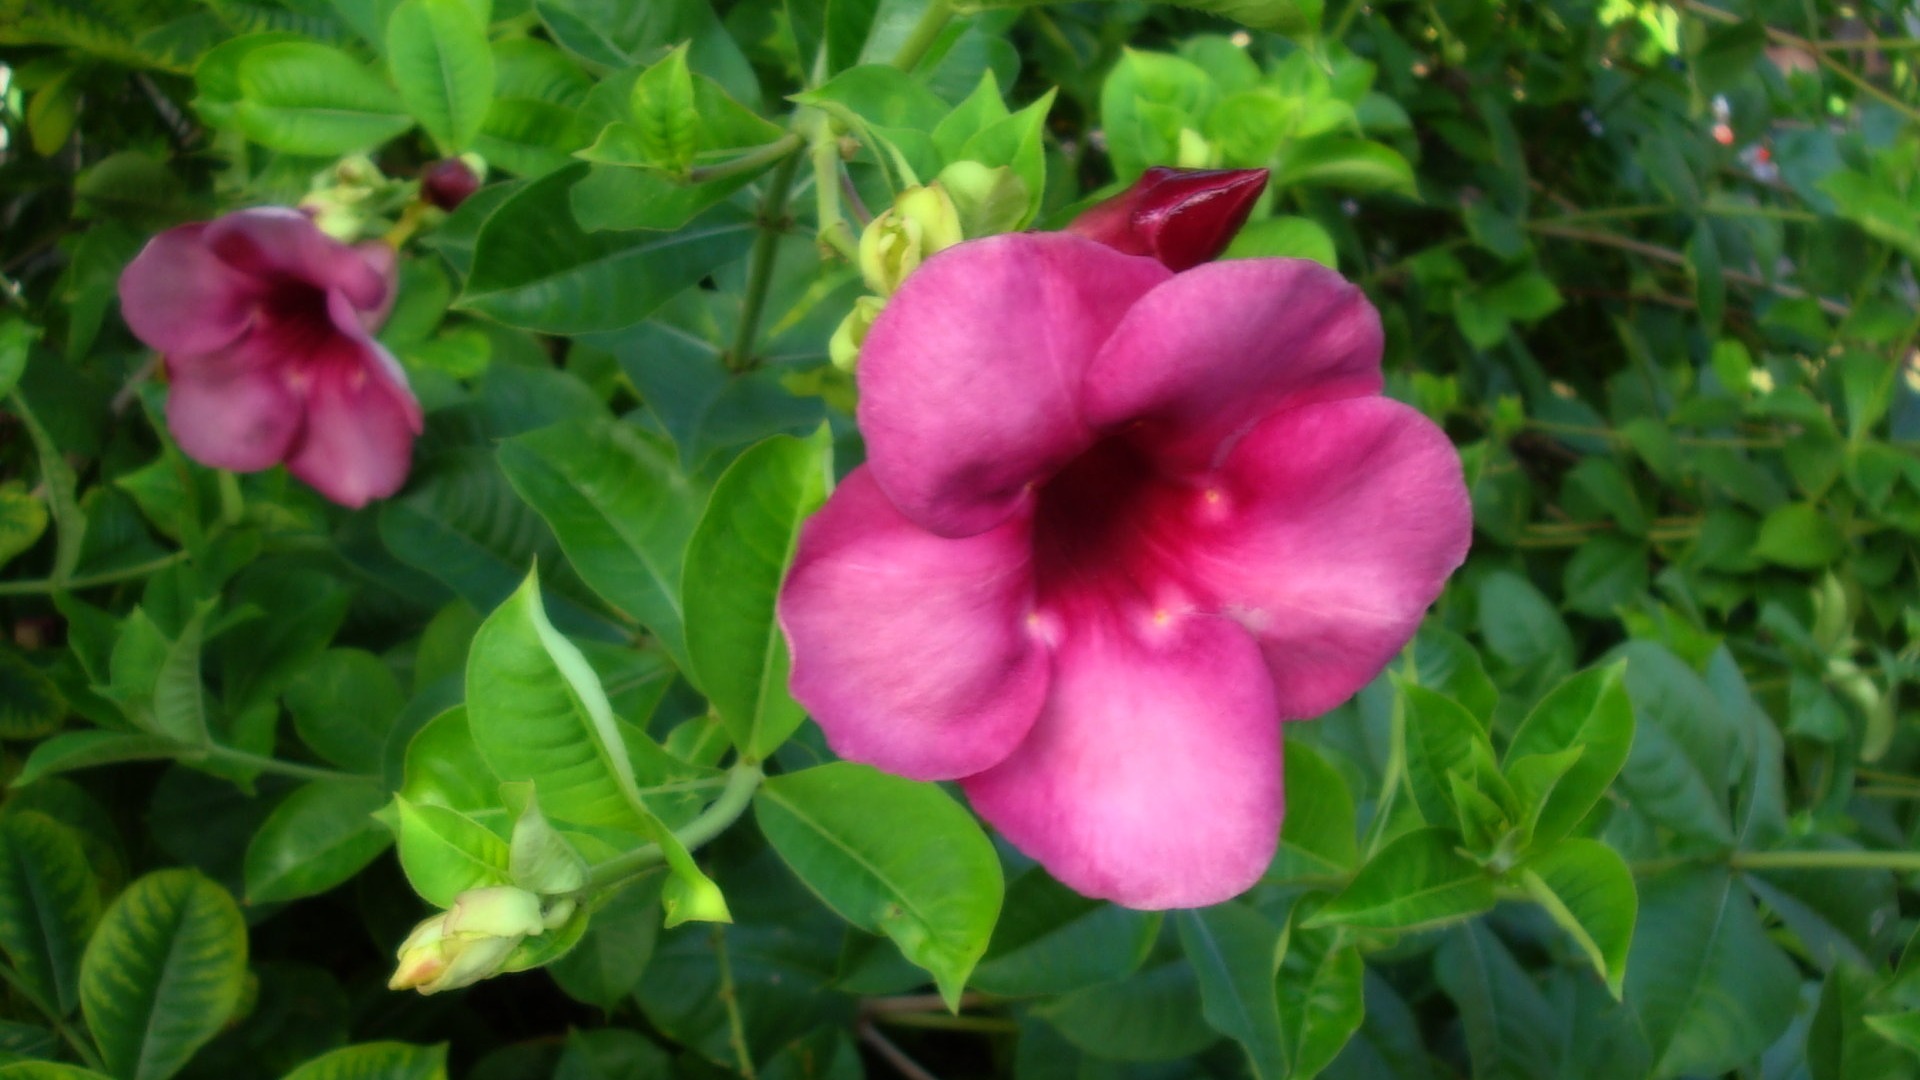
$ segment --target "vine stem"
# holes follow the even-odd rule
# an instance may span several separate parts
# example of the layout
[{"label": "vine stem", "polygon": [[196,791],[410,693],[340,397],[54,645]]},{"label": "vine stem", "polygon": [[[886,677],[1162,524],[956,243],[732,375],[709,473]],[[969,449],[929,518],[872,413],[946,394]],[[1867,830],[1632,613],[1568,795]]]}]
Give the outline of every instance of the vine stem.
[{"label": "vine stem", "polygon": [[0,582],[0,596],[14,595],[44,594],[66,590],[78,590],[142,577],[166,568],[187,559],[189,553],[183,549],[164,556],[131,566],[92,574],[72,577],[60,582],[50,578]]},{"label": "vine stem", "polygon": [[[1689,264],[1683,252],[1617,234],[1556,224],[1550,219],[1536,219],[1526,222],[1527,229],[1540,235],[1623,250],[1656,261],[1683,268]],[[1725,268],[1721,275],[1728,281],[1752,288],[1764,289],[1791,299],[1814,298],[1823,311],[1840,319],[1851,315],[1851,309],[1846,305],[1824,297],[1815,297],[1804,289],[1781,282],[1771,282],[1756,275]]]},{"label": "vine stem", "polygon": [[704,183],[754,171],[772,163],[777,162],[797,152],[804,144],[803,138],[795,133],[788,133],[781,138],[731,160],[704,167],[690,169],[687,175],[688,183]]},{"label": "vine stem", "polygon": [[725,357],[727,369],[736,374],[752,370],[757,364],[754,354],[761,320],[769,290],[781,234],[785,231],[784,215],[789,191],[801,157],[789,151],[769,177],[757,217],[758,233],[750,256],[747,288],[740,320],[732,347]]},{"label": "vine stem", "polygon": [[[703,813],[674,833],[688,849],[696,848],[717,836],[744,814],[765,775],[757,764],[742,763],[734,766],[720,795]],[[648,843],[590,868],[588,884],[579,892],[586,893],[616,885],[660,863],[664,857],[658,845]]]},{"label": "vine stem", "polygon": [[1729,864],[1737,869],[1752,870],[1772,869],[1861,870],[1887,870],[1903,873],[1920,872],[1920,851],[1818,851],[1777,850],[1756,852],[1733,852],[1728,859]]},{"label": "vine stem", "polygon": [[306,765],[214,744],[203,748],[209,758],[254,769],[264,773],[276,774],[298,779],[323,781],[375,783],[379,778],[366,774],[352,773],[323,767]]}]

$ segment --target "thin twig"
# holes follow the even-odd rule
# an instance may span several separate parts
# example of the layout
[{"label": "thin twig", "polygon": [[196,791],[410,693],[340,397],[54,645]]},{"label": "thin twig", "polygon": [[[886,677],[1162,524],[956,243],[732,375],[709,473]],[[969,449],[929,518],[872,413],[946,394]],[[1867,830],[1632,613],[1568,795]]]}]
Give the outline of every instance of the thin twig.
[{"label": "thin twig", "polygon": [[916,1062],[882,1034],[871,1022],[861,1022],[857,1028],[858,1037],[872,1048],[898,1072],[909,1080],[940,1080],[935,1075]]}]

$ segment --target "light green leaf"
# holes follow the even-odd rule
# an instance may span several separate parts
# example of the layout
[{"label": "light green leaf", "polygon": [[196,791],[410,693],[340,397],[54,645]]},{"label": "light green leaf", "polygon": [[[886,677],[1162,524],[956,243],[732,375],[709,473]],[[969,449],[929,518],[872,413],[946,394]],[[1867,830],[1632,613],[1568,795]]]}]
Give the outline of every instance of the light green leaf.
[{"label": "light green leaf", "polygon": [[795,874],[831,908],[859,928],[891,937],[909,960],[931,972],[949,1006],[955,1008],[968,976],[985,951],[1003,900],[1004,885],[998,858],[973,816],[937,787],[890,776],[867,766],[841,762],[769,778],[754,799],[756,819],[764,836]]},{"label": "light green leaf", "polygon": [[1476,864],[1456,851],[1459,839],[1451,829],[1427,828],[1407,832],[1386,845],[1365,865],[1344,890],[1301,925],[1306,929],[1329,926],[1400,930],[1431,927],[1477,914],[1494,906],[1493,880]]},{"label": "light green leaf", "polygon": [[[1528,812],[1535,817],[1533,843],[1545,846],[1568,834],[1604,795],[1629,756],[1635,732],[1634,713],[1623,678],[1624,664],[1615,664],[1582,672],[1566,680],[1538,704],[1521,725],[1508,745],[1504,765],[1517,790],[1522,787],[1516,775],[1538,769],[1538,760],[1579,747],[1579,756]],[[1537,759],[1534,766],[1521,766],[1522,760]]]},{"label": "light green leaf", "polygon": [[631,114],[640,149],[650,163],[674,173],[684,173],[692,164],[698,147],[697,134],[701,119],[695,105],[693,76],[687,65],[687,45],[683,44],[645,70],[634,83],[631,98]]},{"label": "light green leaf", "polygon": [[286,153],[317,156],[337,156],[371,149],[411,128],[413,121],[399,97],[378,77],[347,54],[328,46],[306,42],[279,42],[251,49],[239,63],[238,76],[240,99],[235,115],[239,127],[255,142]]},{"label": "light green leaf", "polygon": [[1284,752],[1284,785],[1288,804],[1282,821],[1281,844],[1268,877],[1280,880],[1345,874],[1359,862],[1356,803],[1345,778],[1313,745],[1289,739]]},{"label": "light green leaf", "polygon": [[510,884],[510,849],[506,840],[465,814],[435,804],[416,804],[396,795],[398,851],[403,871],[416,893],[435,906],[449,909],[460,893],[473,889]]},{"label": "light green leaf", "polygon": [[1621,856],[1601,841],[1568,838],[1529,860],[1519,873],[1523,887],[1575,941],[1604,980],[1616,1000],[1622,996],[1625,966],[1636,920],[1638,900],[1631,871]]},{"label": "light green leaf", "polygon": [[1388,192],[1413,197],[1417,194],[1413,168],[1399,152],[1383,144],[1342,135],[1323,135],[1296,143],[1282,155],[1272,177],[1272,188],[1283,192],[1295,186],[1321,186],[1365,193]]},{"label": "light green leaf", "polygon": [[805,715],[787,691],[789,656],[775,613],[778,590],[795,551],[803,521],[824,501],[831,483],[829,434],[824,428],[806,440],[782,436],[763,441],[740,456],[720,479],[689,544],[682,580],[692,674],[726,724],[738,750],[751,761],[764,759],[793,733]]},{"label": "light green leaf", "polygon": [[80,979],[80,999],[85,1018],[108,1068],[118,1080],[165,1080],[184,1066],[193,1054],[223,1029],[240,1002],[246,973],[247,933],[241,913],[226,891],[193,870],[163,870],[144,876],[128,887],[105,912],[83,956]]},{"label": "light green leaf", "polygon": [[396,1042],[375,1042],[344,1047],[307,1062],[287,1075],[283,1080],[446,1080],[445,1046],[424,1047]]},{"label": "light green leaf", "polygon": [[386,33],[387,63],[403,103],[446,156],[468,150],[480,131],[493,97],[495,76],[493,55],[488,44],[486,24],[468,0],[404,0],[390,15]]},{"label": "light green leaf", "polygon": [[1817,570],[1833,562],[1843,554],[1847,545],[1838,525],[1817,505],[1810,503],[1791,503],[1775,508],[1763,521],[1753,547],[1753,555],[1774,564],[1800,570]]},{"label": "light green leaf", "polygon": [[1222,257],[1228,259],[1278,257],[1310,259],[1332,269],[1339,269],[1334,241],[1324,228],[1310,218],[1281,216],[1248,223],[1234,238]]},{"label": "light green leaf", "polygon": [[36,745],[13,782],[15,786],[25,785],[45,776],[103,765],[132,761],[195,757],[199,751],[170,739],[147,734],[93,730],[62,733]]}]

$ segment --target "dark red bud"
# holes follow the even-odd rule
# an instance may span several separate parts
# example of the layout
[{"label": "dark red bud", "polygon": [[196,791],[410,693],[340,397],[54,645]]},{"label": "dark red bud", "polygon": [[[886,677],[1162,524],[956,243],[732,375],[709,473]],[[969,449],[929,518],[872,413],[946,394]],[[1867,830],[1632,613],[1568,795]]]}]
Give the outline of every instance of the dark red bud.
[{"label": "dark red bud", "polygon": [[1152,256],[1177,273],[1219,256],[1244,224],[1268,181],[1268,169],[1200,170],[1158,166],[1148,169],[1127,191],[1089,208],[1068,225],[1066,231],[1093,239],[1128,254]]},{"label": "dark red bud", "polygon": [[480,187],[480,179],[468,165],[458,158],[448,158],[437,162],[427,168],[421,178],[421,193],[424,200],[445,211],[453,211]]}]

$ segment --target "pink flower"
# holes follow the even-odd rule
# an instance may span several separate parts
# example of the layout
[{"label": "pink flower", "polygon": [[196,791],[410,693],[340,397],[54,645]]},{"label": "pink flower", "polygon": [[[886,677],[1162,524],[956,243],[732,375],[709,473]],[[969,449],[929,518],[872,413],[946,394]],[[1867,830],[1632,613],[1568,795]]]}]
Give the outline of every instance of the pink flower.
[{"label": "pink flower", "polygon": [[1256,881],[1274,854],[1282,811],[1280,720],[1316,716],[1354,694],[1399,651],[1468,549],[1472,519],[1458,457],[1444,433],[1414,410],[1382,396],[1380,320],[1360,291],[1312,261],[1271,259],[1211,263],[1181,273],[1070,234],[1024,234],[968,242],[928,260],[891,300],[863,345],[858,419],[870,452],[805,529],[779,607],[792,652],[792,688],[841,756],[916,779],[960,781],[978,813],[1073,889],[1142,909],[1200,906],[1230,898]]},{"label": "pink flower", "polygon": [[1127,254],[1152,256],[1174,271],[1182,271],[1211,260],[1223,252],[1248,217],[1268,181],[1268,170],[1196,170],[1157,166],[1146,170],[1128,190],[1085,211],[1067,226],[1067,231],[1090,238]]},{"label": "pink flower", "polygon": [[169,378],[168,427],[186,454],[209,467],[252,472],[284,461],[291,472],[337,503],[355,507],[396,492],[408,473],[413,438],[422,431],[422,411],[395,359],[371,336],[391,309],[394,293],[395,252],[382,242],[348,246],[325,235],[303,214],[286,208],[257,208],[171,229],[154,237],[124,271],[118,284],[124,317],[137,337],[164,355]]}]

